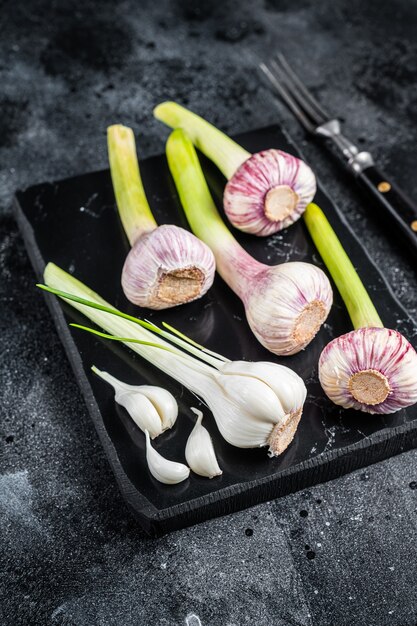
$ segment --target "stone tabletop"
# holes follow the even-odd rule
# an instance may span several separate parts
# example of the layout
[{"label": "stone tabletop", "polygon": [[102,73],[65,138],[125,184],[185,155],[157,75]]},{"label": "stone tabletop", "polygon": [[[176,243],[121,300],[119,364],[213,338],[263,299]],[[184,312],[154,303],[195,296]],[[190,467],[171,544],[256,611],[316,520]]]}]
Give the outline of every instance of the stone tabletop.
[{"label": "stone tabletop", "polygon": [[0,15],[0,382],[0,625],[5,626],[47,625],[90,626],[414,626],[417,622],[417,451],[412,451],[309,490],[154,540],[144,535],[122,500],[44,303],[34,288],[35,278],[9,207],[16,188],[107,167],[105,134],[107,125],[119,121],[134,127],[143,157],[162,151],[166,130],[151,118],[152,105],[164,99],[177,99],[232,133],[280,122],[292,135],[409,312],[417,317],[416,271],[375,221],[367,218],[367,202],[355,189],[351,180],[319,146],[307,140],[295,121],[259,82],[253,65],[280,47],[326,107],[345,118],[350,137],[372,151],[379,162],[412,197],[417,193],[416,161],[417,83],[417,2],[408,0],[365,2],[361,0],[261,0],[253,1],[131,0],[113,1],[3,0]]}]

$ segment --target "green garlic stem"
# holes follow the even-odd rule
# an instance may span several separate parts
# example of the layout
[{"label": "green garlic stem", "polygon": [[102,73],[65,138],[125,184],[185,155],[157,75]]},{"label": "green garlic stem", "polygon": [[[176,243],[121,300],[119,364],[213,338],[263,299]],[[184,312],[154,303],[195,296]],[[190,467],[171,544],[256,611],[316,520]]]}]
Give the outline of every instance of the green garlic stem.
[{"label": "green garlic stem", "polygon": [[316,204],[310,203],[305,210],[304,217],[305,222],[311,236],[324,262],[334,281],[345,304],[355,329],[366,327],[380,327],[384,326],[363,284],[337,236],[323,212]]},{"label": "green garlic stem", "polygon": [[234,238],[222,220],[211,195],[192,142],[187,134],[181,129],[176,129],[169,136],[166,145],[166,154],[170,170],[177,188],[178,193],[188,221],[194,234],[201,239],[214,250],[226,242],[234,242]]},{"label": "green garlic stem", "polygon": [[[203,348],[201,349],[174,334],[160,328],[151,322],[145,321],[117,310],[108,303],[95,292],[53,263],[48,263],[44,275],[46,285],[38,284],[39,288],[71,301],[72,305],[83,313],[93,321],[107,330],[113,335],[117,335],[116,329],[130,330],[130,326],[123,325],[117,318],[131,322],[142,330],[140,337],[142,344],[165,349],[185,358],[187,356],[180,350],[162,340],[155,346],[153,332],[179,346],[213,367],[218,369],[226,359]],[[108,321],[112,324],[108,327],[102,324]],[[96,334],[100,336],[100,331],[90,331]],[[132,341],[126,338],[127,343]]]},{"label": "green garlic stem", "polygon": [[249,158],[251,154],[222,132],[199,116],[188,110],[175,102],[165,102],[158,105],[154,110],[154,116],[161,121],[173,129],[177,128],[181,128],[186,131],[194,145],[211,160],[216,164],[226,178],[229,179],[234,175],[239,166]]},{"label": "green garlic stem", "polygon": [[254,273],[259,270],[259,265],[239,244],[224,223],[216,207],[211,195],[192,141],[184,131],[178,128],[172,132],[167,141],[166,148],[167,159],[185,214],[194,234],[207,244],[214,253],[216,261],[216,269],[229,286],[242,298],[247,285],[246,280]]},{"label": "green garlic stem", "polygon": [[112,125],[107,129],[109,159],[111,174],[119,215],[131,247],[141,235],[156,228],[157,224],[153,216],[146,197],[140,174],[133,131],[129,128],[122,125]]}]

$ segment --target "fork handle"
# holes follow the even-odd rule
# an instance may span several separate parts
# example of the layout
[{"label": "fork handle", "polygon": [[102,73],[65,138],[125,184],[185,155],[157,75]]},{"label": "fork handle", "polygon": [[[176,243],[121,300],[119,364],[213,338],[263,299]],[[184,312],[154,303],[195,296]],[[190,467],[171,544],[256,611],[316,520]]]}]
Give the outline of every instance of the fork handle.
[{"label": "fork handle", "polygon": [[406,246],[409,251],[417,258],[417,205],[409,198],[379,170],[376,166],[372,165],[356,175],[360,185],[372,196],[375,201],[375,207],[379,208],[377,216],[384,220],[385,223],[392,228],[392,234],[396,237],[399,244]]}]

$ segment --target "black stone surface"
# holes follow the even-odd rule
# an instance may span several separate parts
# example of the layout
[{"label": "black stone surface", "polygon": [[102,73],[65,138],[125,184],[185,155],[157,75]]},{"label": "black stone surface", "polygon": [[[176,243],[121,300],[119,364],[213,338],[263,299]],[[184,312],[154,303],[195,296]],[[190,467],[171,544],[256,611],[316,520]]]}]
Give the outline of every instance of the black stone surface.
[{"label": "black stone surface", "polygon": [[[272,96],[258,82],[249,65],[281,46],[325,105],[345,117],[351,138],[370,148],[383,168],[414,197],[417,193],[415,124],[417,115],[416,48],[417,3],[406,0],[391,2],[284,0],[258,2],[46,2],[2,2],[0,50],[1,347],[0,352],[1,407],[0,492],[1,526],[0,574],[1,578],[0,623],[8,625],[183,625],[193,626],[290,625],[414,625],[417,621],[416,574],[417,452],[412,451],[318,487],[156,540],[144,537],[121,499],[46,308],[33,286],[34,276],[9,209],[15,188],[106,167],[105,127],[117,119],[132,126],[144,139],[137,145],[143,157],[160,151],[166,132],[150,115],[152,104],[166,98],[178,98],[232,133],[281,120],[295,138],[303,141],[302,131],[283,108],[276,109]],[[416,274],[413,268],[366,213],[367,206],[346,175],[314,143],[305,143],[302,149],[412,316],[417,314]]]}]

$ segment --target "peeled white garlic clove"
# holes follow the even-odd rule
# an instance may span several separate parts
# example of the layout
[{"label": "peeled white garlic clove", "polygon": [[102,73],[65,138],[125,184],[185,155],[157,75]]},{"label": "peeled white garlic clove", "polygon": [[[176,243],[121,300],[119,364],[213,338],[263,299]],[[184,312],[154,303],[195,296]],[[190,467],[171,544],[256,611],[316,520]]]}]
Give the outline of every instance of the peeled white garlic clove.
[{"label": "peeled white garlic clove", "polygon": [[163,432],[162,421],[156,409],[150,400],[140,393],[129,391],[116,391],[115,396],[115,401],[126,409],[130,416],[139,428],[143,431],[148,430],[152,439],[158,436]]},{"label": "peeled white garlic clove", "polygon": [[146,457],[149,469],[150,472],[155,479],[164,484],[177,484],[187,479],[190,473],[190,469],[186,465],[166,459],[153,448],[150,442],[150,437],[148,431],[145,431],[146,441]]},{"label": "peeled white garlic clove", "polygon": [[157,386],[138,386],[130,385],[119,380],[107,372],[101,371],[93,365],[92,370],[99,376],[111,385],[115,391],[115,401],[126,409],[130,416],[142,431],[148,430],[152,439],[173,426],[178,416],[178,405],[173,395],[165,389]]},{"label": "peeled white garlic clove", "polygon": [[319,362],[319,379],[326,394],[335,404],[373,414],[385,414],[394,412],[417,403],[417,353],[408,341],[397,331],[385,328],[360,328],[334,339],[323,349]]},{"label": "peeled white garlic clove", "polygon": [[185,452],[185,456],[188,464],[192,471],[201,476],[211,478],[221,475],[222,471],[219,466],[216,457],[211,437],[208,431],[202,424],[202,420],[203,416],[202,412],[195,408],[191,407],[191,409],[197,416],[197,421],[187,441]]},{"label": "peeled white garlic clove", "polygon": [[242,375],[251,376],[262,381],[270,387],[275,394],[285,414],[290,413],[294,408],[294,406],[303,406],[307,393],[304,383],[298,374],[286,366],[271,362],[263,361],[256,362],[244,361],[230,361],[221,366],[222,373],[232,373]]},{"label": "peeled white garlic clove", "polygon": [[178,416],[178,405],[176,400],[172,394],[166,389],[156,386],[141,385],[139,388],[141,393],[153,404],[159,415],[162,425],[163,431],[172,428],[175,423]]},{"label": "peeled white garlic clove", "polygon": [[309,202],[311,202],[316,192],[316,181],[313,171],[306,163],[294,156],[280,150],[270,149],[250,156],[237,170],[227,183],[224,193],[224,210],[231,223],[240,230],[262,236],[270,235],[289,226],[301,216]]},{"label": "peeled white garlic clove", "polygon": [[122,287],[127,298],[133,303],[139,306],[155,309],[164,309],[194,300],[203,296],[212,285],[215,274],[215,263],[214,256],[209,247],[189,231],[174,225],[162,225],[150,232],[144,234],[135,242],[126,259],[122,274]]}]

